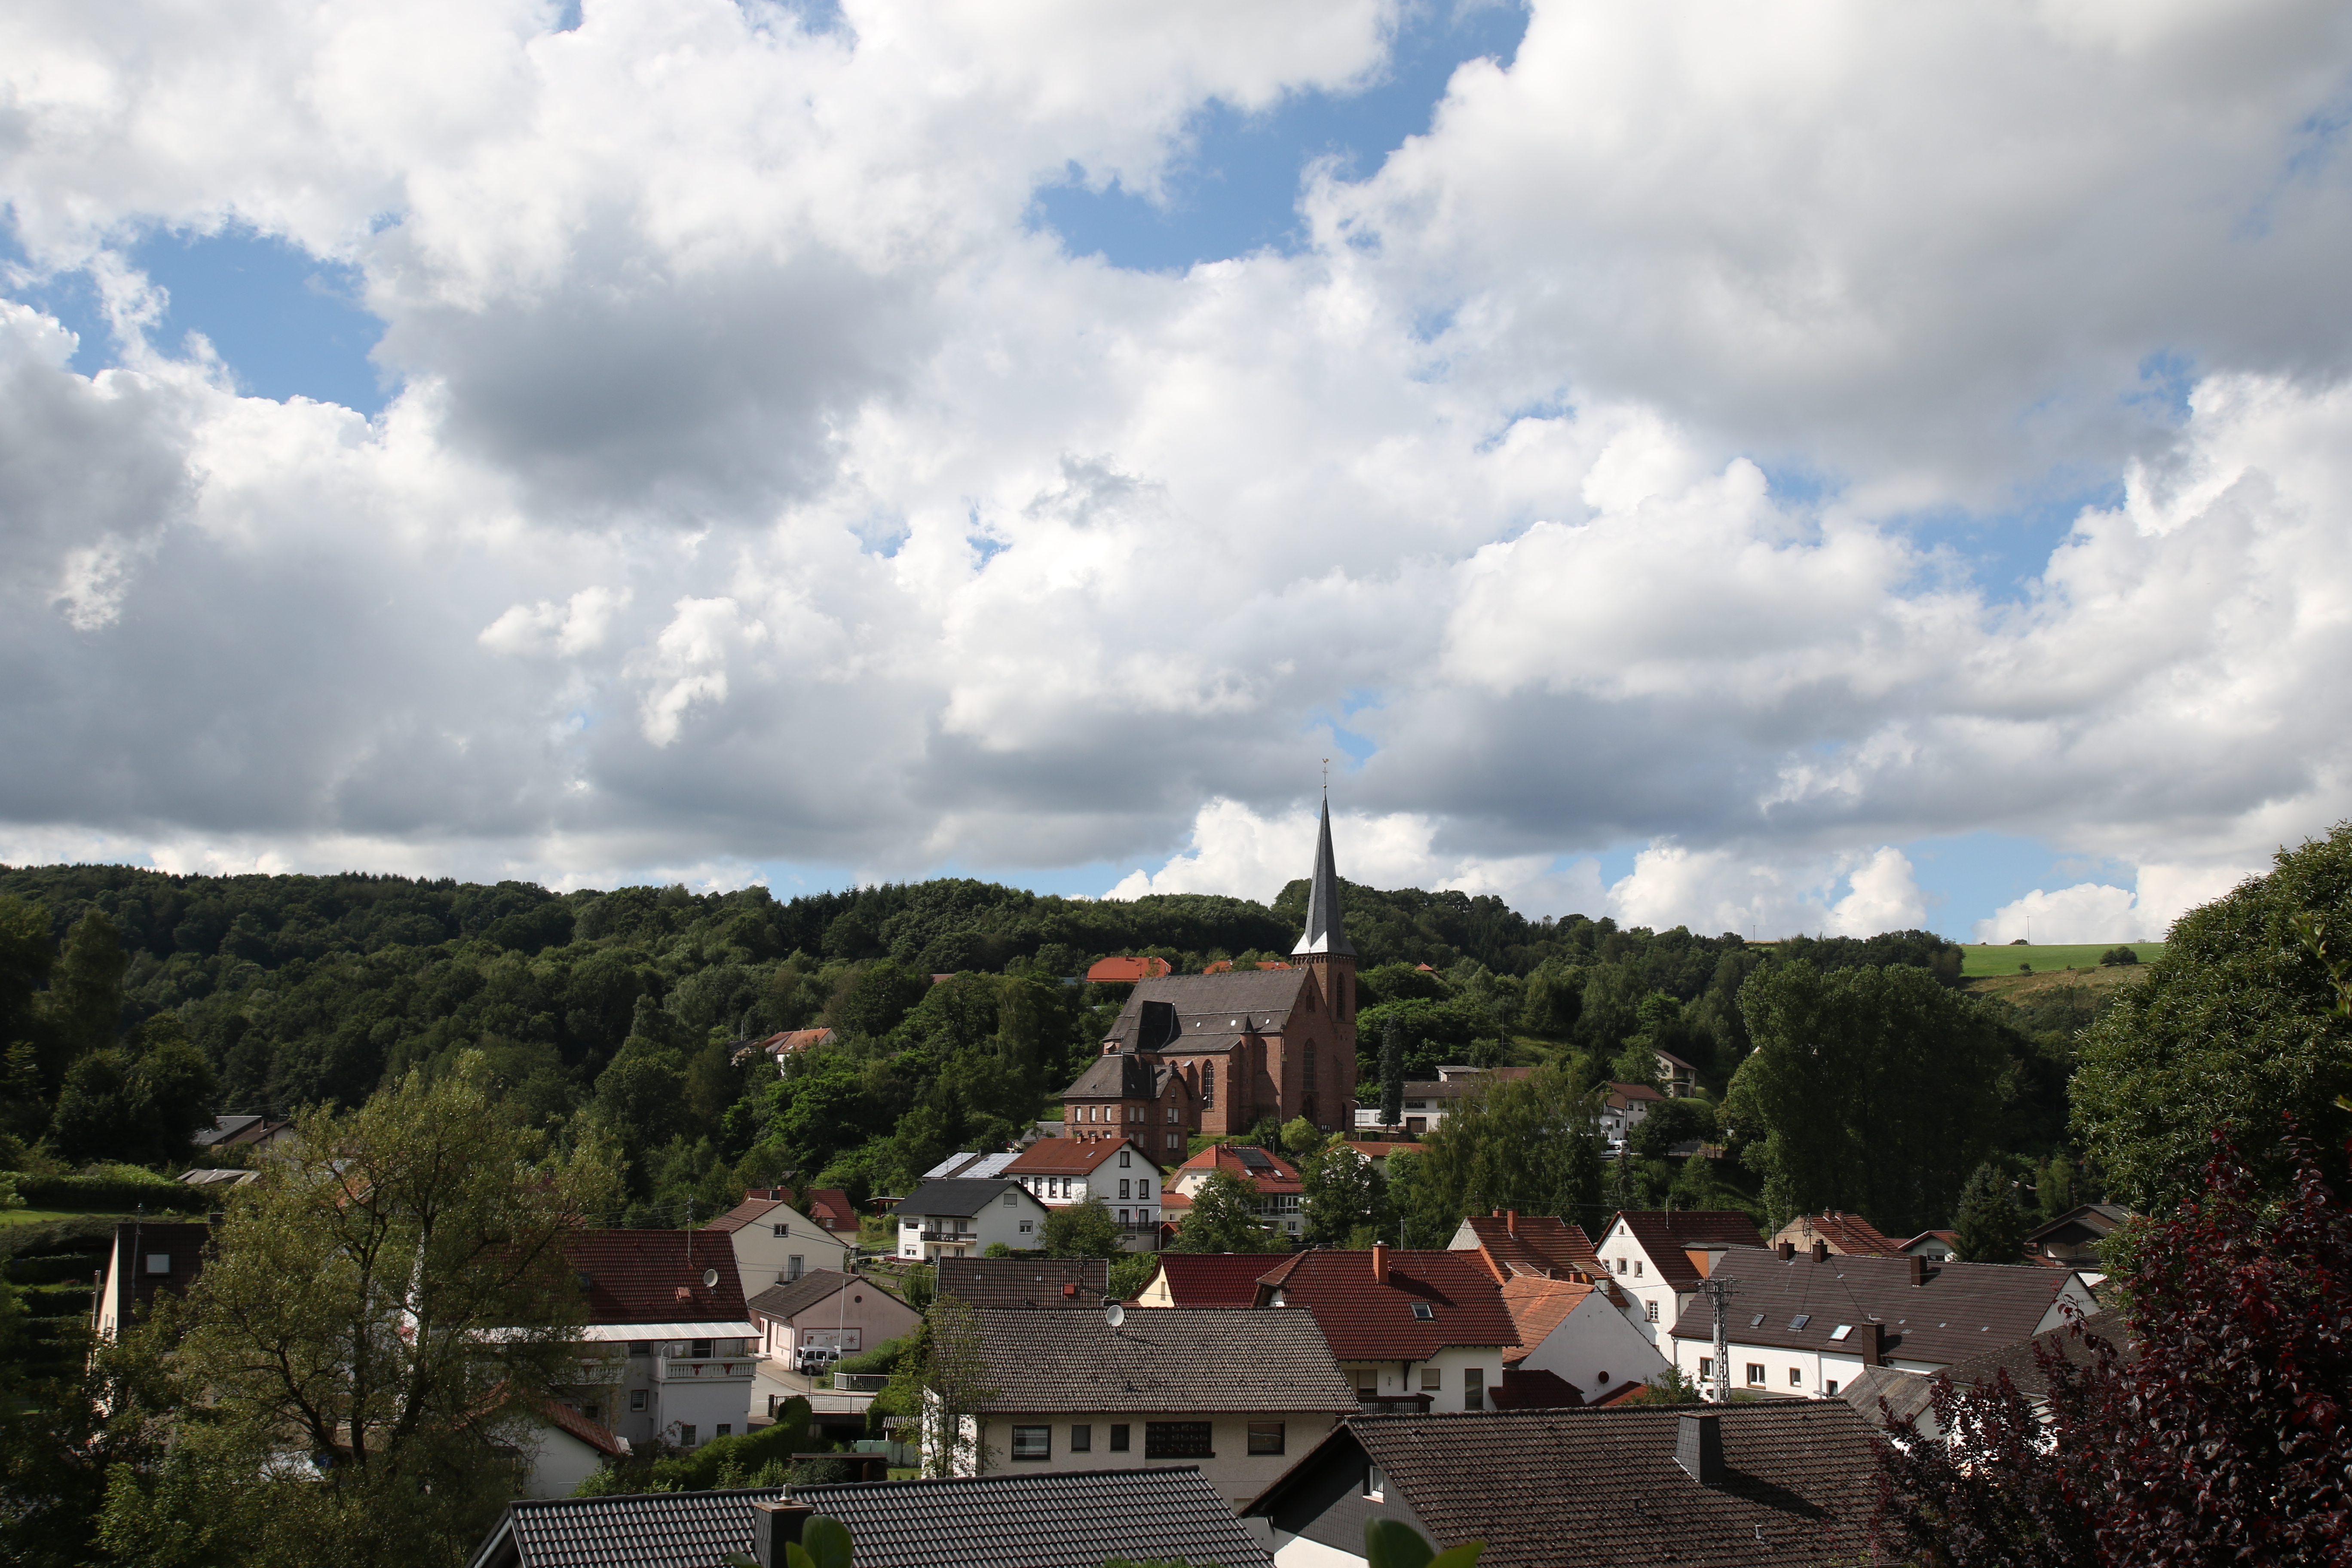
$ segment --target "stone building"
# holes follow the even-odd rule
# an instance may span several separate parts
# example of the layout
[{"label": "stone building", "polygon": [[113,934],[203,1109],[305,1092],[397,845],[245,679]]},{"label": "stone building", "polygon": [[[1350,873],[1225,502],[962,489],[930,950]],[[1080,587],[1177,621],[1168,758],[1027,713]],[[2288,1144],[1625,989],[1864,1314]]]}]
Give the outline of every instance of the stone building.
[{"label": "stone building", "polygon": [[1284,1122],[1300,1117],[1327,1131],[1339,1131],[1352,1121],[1357,1080],[1356,952],[1344,936],[1327,801],[1323,810],[1304,930],[1287,968],[1153,978],[1139,981],[1102,1046],[1102,1056],[1066,1091],[1065,1137],[1132,1137],[1147,1151],[1181,1157],[1189,1133],[1244,1133],[1268,1116]]}]

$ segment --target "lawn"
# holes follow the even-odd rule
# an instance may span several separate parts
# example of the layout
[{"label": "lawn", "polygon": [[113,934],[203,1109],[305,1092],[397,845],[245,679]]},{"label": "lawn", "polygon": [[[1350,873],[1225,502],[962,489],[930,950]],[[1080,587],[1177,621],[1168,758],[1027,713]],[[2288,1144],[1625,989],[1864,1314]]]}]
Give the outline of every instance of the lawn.
[{"label": "lawn", "polygon": [[2130,945],[2145,964],[2162,955],[2163,942],[2109,943],[1968,946],[1964,948],[1963,977],[1972,978],[2018,974],[2021,964],[2028,964],[2036,973],[2055,970],[2096,968],[2103,954],[2117,945]]},{"label": "lawn", "polygon": [[[99,1217],[113,1218],[127,1222],[139,1216],[127,1213],[116,1214],[89,1211],[63,1211],[36,1208],[0,1210],[0,1226],[37,1224],[62,1220],[71,1220]],[[185,1216],[156,1215],[147,1217],[178,1219]]]}]

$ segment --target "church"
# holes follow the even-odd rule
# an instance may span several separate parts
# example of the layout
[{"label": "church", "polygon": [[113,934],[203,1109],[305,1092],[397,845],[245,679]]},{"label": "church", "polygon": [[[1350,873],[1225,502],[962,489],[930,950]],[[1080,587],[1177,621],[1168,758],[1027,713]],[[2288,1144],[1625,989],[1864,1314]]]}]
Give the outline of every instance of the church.
[{"label": "church", "polygon": [[1244,1133],[1269,1117],[1284,1123],[1300,1116],[1325,1131],[1341,1131],[1352,1123],[1357,1076],[1356,952],[1344,935],[1327,799],[1323,808],[1304,930],[1286,969],[1171,976],[1139,981],[1102,1046],[1102,1056],[1066,1090],[1064,1135],[1074,1138],[1129,1138],[1163,1164],[1182,1161],[1191,1133]]}]

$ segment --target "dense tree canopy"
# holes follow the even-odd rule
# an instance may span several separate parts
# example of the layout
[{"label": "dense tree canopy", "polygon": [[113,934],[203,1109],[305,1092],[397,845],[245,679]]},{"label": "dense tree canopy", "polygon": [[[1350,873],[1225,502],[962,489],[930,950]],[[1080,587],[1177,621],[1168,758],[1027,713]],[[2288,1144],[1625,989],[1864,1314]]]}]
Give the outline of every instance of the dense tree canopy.
[{"label": "dense tree canopy", "polygon": [[2194,1188],[2205,1157],[2204,1136],[2214,1126],[2229,1126],[2251,1168],[2283,1191],[2292,1164],[2284,1152],[2281,1111],[2291,1113],[2296,1129],[2327,1139],[2323,1159],[2333,1182],[2347,1176],[2339,1139],[2347,1121],[2335,1100],[2352,1090],[2352,1023],[2335,1011],[2336,993],[2324,962],[2298,938],[2297,917],[2314,918],[2341,949],[2352,931],[2352,823],[2279,856],[2272,872],[2180,917],[2142,984],[2126,989],[2084,1034],[2073,1089],[2074,1127],[2118,1201],[2146,1211],[2167,1205]]}]

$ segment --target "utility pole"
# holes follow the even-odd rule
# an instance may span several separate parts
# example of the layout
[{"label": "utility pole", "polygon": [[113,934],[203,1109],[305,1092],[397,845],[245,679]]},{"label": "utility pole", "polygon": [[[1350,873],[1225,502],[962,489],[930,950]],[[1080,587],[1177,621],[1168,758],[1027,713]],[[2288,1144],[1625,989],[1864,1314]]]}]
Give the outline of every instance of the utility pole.
[{"label": "utility pole", "polygon": [[1715,1403],[1727,1403],[1730,1386],[1727,1373],[1727,1310],[1729,1299],[1736,1291],[1736,1282],[1728,1279],[1710,1278],[1701,1282],[1699,1289],[1710,1301],[1713,1319]]}]

